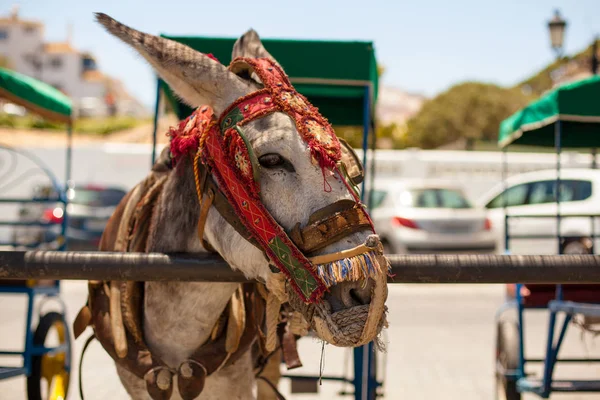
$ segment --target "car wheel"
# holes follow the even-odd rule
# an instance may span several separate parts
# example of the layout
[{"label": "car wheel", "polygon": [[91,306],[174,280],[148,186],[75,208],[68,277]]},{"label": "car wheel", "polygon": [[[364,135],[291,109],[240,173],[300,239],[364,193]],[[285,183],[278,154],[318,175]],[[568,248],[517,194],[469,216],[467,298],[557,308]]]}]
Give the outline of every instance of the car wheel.
[{"label": "car wheel", "polygon": [[566,243],[563,247],[563,254],[578,255],[583,255],[591,253],[591,248],[581,239],[578,240],[573,240]]}]

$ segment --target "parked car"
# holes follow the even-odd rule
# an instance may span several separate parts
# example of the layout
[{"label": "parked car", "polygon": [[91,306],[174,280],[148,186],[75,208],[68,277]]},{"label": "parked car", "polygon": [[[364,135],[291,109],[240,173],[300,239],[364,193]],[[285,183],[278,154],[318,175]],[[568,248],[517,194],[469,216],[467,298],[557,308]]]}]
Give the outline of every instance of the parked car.
[{"label": "parked car", "polygon": [[[127,192],[121,188],[90,185],[77,185],[67,191],[69,201],[67,212],[68,217],[66,234],[68,241],[68,250],[97,250],[100,239],[107,222],[117,206]],[[13,242],[19,245],[30,245],[42,242],[51,242],[57,238],[61,231],[61,226],[64,216],[64,211],[62,203],[47,203],[43,204],[25,203],[20,208],[18,218],[21,221],[52,223],[51,227],[18,227],[13,232]],[[40,186],[33,189],[32,197],[39,199],[52,199],[58,196],[50,186]]]},{"label": "parked car", "polygon": [[494,253],[496,243],[484,209],[473,206],[464,194],[461,187],[442,182],[426,181],[377,181],[374,188],[371,215],[375,226],[382,239],[386,253],[398,254],[407,253]]},{"label": "parked car", "polygon": [[[499,183],[476,201],[479,205],[488,209],[498,244],[499,253],[504,252],[505,216],[503,205],[506,204],[507,214],[521,217],[508,217],[508,230],[510,236],[538,236],[538,238],[518,238],[510,239],[509,248],[511,254],[545,255],[558,254],[560,245],[561,253],[572,254],[585,254],[590,252],[592,248],[591,234],[592,230],[592,218],[580,215],[600,214],[600,170],[568,168],[560,171],[561,184],[560,195],[561,235],[566,238],[559,242],[555,237],[541,238],[540,235],[557,235],[557,206],[556,202],[557,184],[557,169],[542,170],[515,175],[507,179],[505,183]],[[594,218],[595,233],[600,233],[600,226],[598,218]]]}]

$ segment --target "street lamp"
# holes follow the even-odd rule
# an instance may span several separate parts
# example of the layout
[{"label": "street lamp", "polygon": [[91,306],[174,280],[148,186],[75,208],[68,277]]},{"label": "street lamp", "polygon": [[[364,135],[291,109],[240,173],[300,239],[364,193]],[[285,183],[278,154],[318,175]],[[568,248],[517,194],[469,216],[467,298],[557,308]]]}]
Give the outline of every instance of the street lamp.
[{"label": "street lamp", "polygon": [[[565,29],[567,24],[565,20],[562,19],[558,10],[555,10],[554,17],[548,23],[549,33],[550,31],[551,46],[557,55],[557,59],[562,56],[562,52]],[[598,51],[598,44],[599,38],[595,37],[592,45],[591,64],[591,71],[594,76],[598,71],[598,67],[600,66],[600,62],[597,55]]]},{"label": "street lamp", "polygon": [[548,22],[548,26],[550,34],[551,44],[552,49],[555,51],[557,58],[560,58],[562,54],[563,43],[565,30],[567,24],[565,20],[562,19],[558,10],[555,10],[554,17]]},{"label": "street lamp", "polygon": [[598,53],[597,49],[597,45],[599,40],[598,36],[594,38],[594,41],[592,47],[592,57],[591,61],[592,75],[596,74],[598,70],[599,62],[597,54]]}]

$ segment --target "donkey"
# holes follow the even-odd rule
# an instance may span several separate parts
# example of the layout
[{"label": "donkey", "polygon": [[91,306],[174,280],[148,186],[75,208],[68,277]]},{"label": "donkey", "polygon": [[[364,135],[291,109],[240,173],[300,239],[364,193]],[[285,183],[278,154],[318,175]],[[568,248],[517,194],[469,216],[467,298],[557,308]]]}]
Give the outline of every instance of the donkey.
[{"label": "donkey", "polygon": [[[387,298],[386,274],[388,265],[367,213],[338,167],[320,159],[315,151],[316,135],[307,143],[306,134],[316,130],[302,131],[291,115],[293,106],[300,105],[315,118],[318,133],[329,132],[327,126],[303,97],[293,97],[289,107],[262,115],[243,125],[243,133],[253,165],[253,178],[259,193],[257,198],[285,234],[289,234],[301,251],[294,254],[319,266],[322,279],[310,268],[324,292],[303,293],[295,285],[297,275],[282,274],[274,265],[273,255],[265,256],[267,250],[243,234],[211,203],[205,203],[207,195],[198,191],[200,183],[211,179],[209,172],[197,175],[197,158],[182,155],[171,165],[175,138],[210,112],[219,117],[236,101],[269,86],[265,80],[266,73],[283,73],[281,67],[265,49],[256,33],[252,29],[236,41],[232,57],[243,57],[242,67],[228,68],[213,58],[174,41],[140,32],[122,24],[104,14],[96,14],[97,21],[108,31],[140,53],[180,98],[192,107],[204,107],[173,131],[170,150],[166,147],[154,168],[162,183],[150,219],[149,235],[143,251],[173,253],[201,253],[209,249],[220,254],[232,268],[241,271],[248,279],[265,282],[269,298],[275,293],[280,303],[287,302],[314,331],[319,338],[338,346],[353,347],[377,340],[383,327],[387,326],[385,302]],[[191,357],[199,346],[211,340],[222,316],[239,292],[241,285],[234,283],[170,282],[144,282],[143,289],[141,324],[147,351],[136,358],[161,359],[166,368],[176,368]],[[203,376],[200,390],[182,390],[182,380],[178,380],[174,390],[157,375],[149,379],[164,392],[152,394],[147,382],[122,363],[116,362],[117,373],[128,394],[134,399],[160,398],[239,399],[255,399],[257,388],[252,350],[248,349],[234,361],[207,374],[208,367],[199,363],[188,363],[178,372],[185,377],[198,373]],[[130,191],[107,224],[100,246],[102,251],[117,251],[119,225],[125,217],[129,200],[134,195]],[[336,226],[337,232],[324,243],[309,247],[308,227],[316,231]],[[321,144],[340,147],[331,129],[332,137],[327,136]],[[213,186],[217,192],[227,192],[224,181],[219,179]],[[113,293],[111,286],[102,293]],[[229,134],[238,135],[235,130],[228,129]],[[280,83],[272,84],[275,91]],[[261,313],[255,310],[254,319]]]}]

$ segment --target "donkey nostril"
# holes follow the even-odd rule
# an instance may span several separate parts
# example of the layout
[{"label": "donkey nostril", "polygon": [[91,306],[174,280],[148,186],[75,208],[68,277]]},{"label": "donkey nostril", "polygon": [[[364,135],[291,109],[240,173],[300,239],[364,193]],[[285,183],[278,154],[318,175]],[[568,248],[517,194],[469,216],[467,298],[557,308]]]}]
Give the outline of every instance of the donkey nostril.
[{"label": "donkey nostril", "polygon": [[372,281],[370,280],[367,282],[343,282],[331,287],[330,292],[326,295],[326,299],[330,305],[333,312],[337,312],[346,309],[362,305],[369,305],[371,298]]}]

